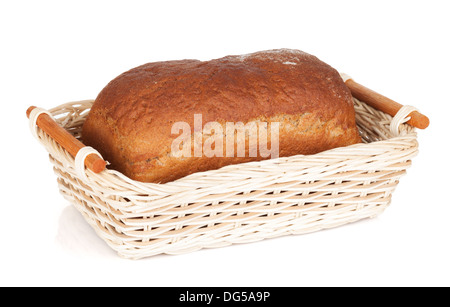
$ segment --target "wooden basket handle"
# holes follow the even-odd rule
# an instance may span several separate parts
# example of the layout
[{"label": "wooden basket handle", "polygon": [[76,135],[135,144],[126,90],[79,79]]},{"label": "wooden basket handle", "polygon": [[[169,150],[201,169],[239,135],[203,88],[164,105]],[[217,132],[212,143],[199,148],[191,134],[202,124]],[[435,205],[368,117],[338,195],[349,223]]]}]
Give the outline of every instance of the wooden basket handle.
[{"label": "wooden basket handle", "polygon": [[[345,83],[350,90],[353,96],[359,100],[363,101],[369,105],[394,117],[397,113],[397,112],[404,106],[360,84],[350,78],[345,81]],[[429,118],[418,111],[414,111],[409,114],[410,119],[407,123],[415,127],[420,129],[424,129],[428,127],[429,123]]]},{"label": "wooden basket handle", "polygon": [[[77,139],[66,130],[57,123],[56,123],[52,117],[45,113],[41,113],[36,120],[36,125],[45,132],[51,137],[60,145],[65,149],[75,158],[79,150],[86,146]],[[106,162],[99,156],[95,154],[89,154],[85,160],[85,166],[89,169],[95,173],[99,173],[104,170],[106,166]],[[35,106],[30,106],[26,112],[28,119],[32,110],[36,108]]]}]

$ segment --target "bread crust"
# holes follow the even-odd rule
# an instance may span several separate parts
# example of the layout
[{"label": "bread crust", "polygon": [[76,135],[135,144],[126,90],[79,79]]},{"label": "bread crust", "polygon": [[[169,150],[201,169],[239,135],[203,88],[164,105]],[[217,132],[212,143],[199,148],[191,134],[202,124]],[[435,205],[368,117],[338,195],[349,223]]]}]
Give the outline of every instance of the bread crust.
[{"label": "bread crust", "polygon": [[[351,93],[335,69],[311,55],[298,50],[276,49],[241,55],[228,56],[208,61],[188,60],[169,61],[148,63],[125,72],[110,82],[98,95],[83,127],[82,138],[84,143],[97,149],[113,168],[138,181],[163,183],[175,180],[195,172],[211,170],[227,165],[265,159],[260,154],[256,157],[175,157],[171,152],[171,144],[178,135],[172,134],[171,129],[175,122],[184,122],[194,128],[194,114],[202,114],[202,127],[208,122],[218,122],[224,126],[228,122],[279,122],[279,157],[301,154],[312,154],[336,147],[345,146],[361,142],[356,125]],[[193,130],[192,137],[192,152],[195,141]],[[208,138],[202,135],[203,142]]]}]

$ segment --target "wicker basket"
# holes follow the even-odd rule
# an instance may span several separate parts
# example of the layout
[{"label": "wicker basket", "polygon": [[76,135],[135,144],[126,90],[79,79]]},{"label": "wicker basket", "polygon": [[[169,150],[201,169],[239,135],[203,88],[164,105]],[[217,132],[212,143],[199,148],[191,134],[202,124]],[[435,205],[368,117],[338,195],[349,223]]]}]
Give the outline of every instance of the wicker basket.
[{"label": "wicker basket", "polygon": [[364,143],[338,148],[307,156],[299,155],[283,158],[227,166],[220,169],[194,174],[166,184],[144,183],[132,180],[117,171],[106,169],[98,174],[84,167],[84,158],[95,150],[89,147],[79,151],[75,158],[35,123],[41,113],[51,114],[54,120],[76,138],[82,140],[81,128],[92,104],[92,100],[67,103],[47,111],[38,108],[30,117],[31,130],[48,152],[56,174],[61,194],[78,209],[100,237],[122,257],[136,259],[163,253],[172,254],[190,252],[204,248],[215,248],[237,243],[252,242],[264,239],[291,234],[301,234],[338,226],[380,214],[390,203],[392,193],[419,150],[415,128],[405,123],[408,115],[415,109],[404,105],[394,118],[354,98],[357,123]]}]

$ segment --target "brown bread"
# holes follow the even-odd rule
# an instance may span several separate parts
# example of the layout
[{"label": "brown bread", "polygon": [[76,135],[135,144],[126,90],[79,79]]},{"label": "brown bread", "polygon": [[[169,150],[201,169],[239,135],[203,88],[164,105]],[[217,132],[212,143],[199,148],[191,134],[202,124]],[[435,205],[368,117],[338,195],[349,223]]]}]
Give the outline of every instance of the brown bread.
[{"label": "brown bread", "polygon": [[[251,156],[250,139],[255,131],[249,129],[246,134],[245,157],[238,157],[237,152],[243,141],[235,137],[230,147],[235,157],[227,157],[226,146],[227,137],[237,136],[237,132],[226,128],[226,122],[241,123],[258,122],[279,123],[279,157],[301,154],[314,154],[328,149],[354,144],[361,141],[356,125],[351,93],[335,69],[313,56],[298,50],[278,49],[258,52],[246,55],[229,56],[208,61],[188,60],[170,61],[149,63],[132,69],[120,75],[109,83],[99,94],[83,127],[82,137],[85,144],[96,148],[111,165],[109,166],[138,181],[161,183],[172,181],[196,172],[216,169],[226,165],[268,159],[257,150],[257,156]],[[171,150],[174,140],[179,140],[180,133],[172,133],[172,126],[177,122],[186,122],[191,129],[189,136],[191,157],[179,157]],[[195,156],[194,147],[197,143],[216,150],[216,156]],[[219,122],[224,130],[212,131],[198,135],[207,122]],[[212,136],[223,138],[222,158],[216,143],[208,143]],[[202,127],[194,131],[194,114],[201,114]],[[273,149],[269,132],[267,149]]]}]

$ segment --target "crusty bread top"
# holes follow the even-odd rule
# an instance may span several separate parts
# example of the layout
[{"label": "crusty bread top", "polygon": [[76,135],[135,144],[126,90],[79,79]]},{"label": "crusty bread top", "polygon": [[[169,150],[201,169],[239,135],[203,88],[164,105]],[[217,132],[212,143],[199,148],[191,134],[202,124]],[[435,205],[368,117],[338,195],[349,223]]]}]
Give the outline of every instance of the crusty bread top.
[{"label": "crusty bread top", "polygon": [[[172,123],[183,121],[194,127],[194,114],[203,114],[203,124],[210,121],[227,122],[247,122],[262,116],[267,118],[277,116],[296,114],[313,114],[319,121],[326,122],[332,120],[343,129],[352,129],[356,127],[351,93],[336,70],[314,56],[298,50],[284,49],[257,52],[245,55],[234,55],[208,61],[190,60],[169,61],[148,63],[125,72],[110,82],[98,95],[87,119],[83,132],[87,140],[106,151],[114,147],[120,149],[121,154],[115,153],[109,158],[118,162],[122,159],[141,161],[157,157],[169,148],[172,141],[177,136],[171,134]],[[93,126],[97,127],[99,141],[95,139]],[[99,124],[107,132],[98,131]]]}]

